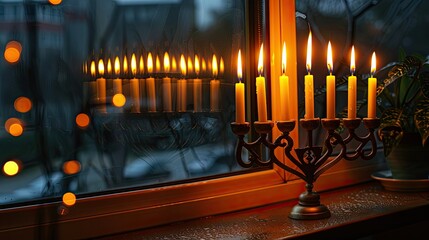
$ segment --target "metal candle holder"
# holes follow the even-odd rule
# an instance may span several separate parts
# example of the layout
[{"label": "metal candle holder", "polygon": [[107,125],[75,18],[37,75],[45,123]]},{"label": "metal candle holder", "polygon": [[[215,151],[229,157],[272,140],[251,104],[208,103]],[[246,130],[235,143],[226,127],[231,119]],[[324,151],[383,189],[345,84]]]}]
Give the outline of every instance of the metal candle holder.
[{"label": "metal candle holder", "polygon": [[[347,160],[354,160],[360,157],[366,160],[373,158],[377,151],[376,139],[374,132],[376,128],[380,125],[380,119],[363,119],[364,126],[369,132],[364,136],[359,136],[354,132],[361,124],[362,119],[343,119],[343,124],[348,130],[348,135],[344,139],[335,131],[340,125],[340,119],[301,119],[300,123],[307,133],[308,145],[303,148],[299,148],[295,149],[296,158],[292,153],[294,143],[289,134],[295,127],[297,121],[279,121],[275,124],[282,134],[272,142],[268,139],[268,134],[271,133],[274,123],[270,121],[268,122],[254,122],[255,131],[259,134],[259,138],[252,142],[246,142],[243,137],[250,131],[250,123],[231,123],[232,131],[237,135],[239,140],[236,150],[236,160],[243,167],[248,168],[255,165],[264,166],[268,166],[273,163],[285,170],[297,176],[306,182],[306,191],[299,196],[299,203],[293,207],[289,217],[293,219],[318,219],[327,218],[331,215],[329,209],[320,203],[320,198],[319,194],[313,191],[313,185],[319,176],[328,169],[333,166],[343,158]],[[313,131],[319,128],[320,122],[327,133],[323,146],[313,146]],[[279,147],[283,148],[286,156],[300,171],[294,169],[279,161],[275,154],[275,150]],[[269,154],[268,159],[264,159],[259,152],[263,145],[268,150]],[[355,149],[348,149],[347,145],[354,140],[360,144]],[[241,158],[243,149],[247,150],[251,156],[245,161]],[[333,152],[335,146],[341,146],[338,155],[329,158]],[[371,151],[366,155],[363,147],[369,143],[371,146]]]}]

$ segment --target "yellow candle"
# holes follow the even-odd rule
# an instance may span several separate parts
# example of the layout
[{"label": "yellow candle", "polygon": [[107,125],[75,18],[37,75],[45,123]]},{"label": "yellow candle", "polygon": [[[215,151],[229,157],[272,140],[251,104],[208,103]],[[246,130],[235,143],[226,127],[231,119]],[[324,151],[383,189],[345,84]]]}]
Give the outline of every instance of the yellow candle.
[{"label": "yellow candle", "polygon": [[310,31],[308,39],[307,48],[306,68],[307,68],[308,75],[305,76],[305,83],[304,81],[305,89],[305,119],[314,119],[314,92],[313,79],[313,75],[309,74],[311,73],[311,67],[312,41],[312,36],[311,31]]},{"label": "yellow candle", "polygon": [[[163,111],[166,112],[172,112],[172,102],[171,98],[172,94],[171,93],[171,78],[170,78],[166,76],[162,80],[162,85],[163,93],[162,91],[163,101]],[[164,72],[166,73],[170,72],[170,63],[169,56],[167,52],[165,52],[164,57]]]},{"label": "yellow candle", "polygon": [[218,74],[218,68],[216,55],[213,55],[212,62],[212,71],[214,79],[210,81],[210,111],[215,112],[219,111],[219,97],[220,81],[216,79],[216,78]]},{"label": "yellow candle", "polygon": [[201,112],[202,110],[202,80],[198,78],[200,67],[199,58],[197,54],[195,57],[195,72],[197,76],[197,77],[193,82],[193,94],[194,100],[193,98],[194,106],[194,112]]},{"label": "yellow candle", "polygon": [[[186,93],[187,87],[187,83],[185,79],[183,78],[184,79],[179,79],[177,82],[177,111],[180,112],[186,112],[187,107],[186,109],[187,98]],[[187,69],[186,68],[186,62],[184,57],[182,53],[180,61],[181,71],[183,76],[185,78]]]},{"label": "yellow candle", "polygon": [[267,115],[266,94],[265,79],[266,78],[262,77],[263,69],[263,44],[261,44],[260,52],[259,54],[258,67],[259,77],[256,78],[256,91],[257,97],[258,117],[258,121],[261,122],[267,122]]},{"label": "yellow candle", "polygon": [[239,82],[235,84],[235,88],[236,106],[236,123],[245,123],[245,88],[244,83],[241,82],[242,78],[242,71],[241,54],[241,50],[239,50],[238,54],[237,75]]},{"label": "yellow candle", "polygon": [[355,75],[354,77],[355,67],[355,59],[354,46],[352,46],[351,55],[351,62],[350,66],[351,76],[348,77],[348,119],[352,119],[356,118],[356,105],[357,79]]},{"label": "yellow candle", "polygon": [[100,112],[105,113],[106,113],[106,79],[101,76],[104,75],[104,64],[102,59],[100,59],[98,65],[98,71],[101,77],[96,79],[97,87],[97,92],[98,108]]},{"label": "yellow candle", "polygon": [[[148,111],[151,112],[156,112],[156,104],[155,79],[151,77],[150,77],[146,79],[146,84],[148,103]],[[147,63],[147,67],[149,74],[152,74],[153,70],[153,60],[152,55],[149,51],[148,56]]]},{"label": "yellow candle", "polygon": [[329,74],[326,78],[326,85],[327,89],[326,93],[327,113],[327,119],[335,119],[335,96],[336,92],[335,87],[335,76],[332,75],[333,68],[332,51],[331,44],[329,40],[328,44],[327,65],[330,76]]},{"label": "yellow candle", "polygon": [[373,52],[371,64],[371,76],[368,80],[368,118],[376,118],[376,93],[377,83],[377,79],[373,77],[374,72],[375,74],[376,68],[376,57],[375,52]]},{"label": "yellow candle", "polygon": [[290,114],[289,105],[290,101],[289,90],[289,79],[287,75],[286,77],[286,46],[285,41],[283,45],[282,58],[282,74],[279,78],[280,98],[280,120],[284,121],[290,119]]},{"label": "yellow candle", "polygon": [[140,96],[139,81],[135,76],[137,72],[137,64],[135,55],[133,52],[131,60],[131,69],[132,73],[134,76],[134,78],[130,80],[130,92],[132,103],[131,108],[131,112],[134,113],[140,113]]},{"label": "yellow candle", "polygon": [[118,94],[118,93],[122,94],[122,81],[119,77],[120,73],[120,64],[118,55],[115,59],[114,64],[114,70],[117,77],[117,78],[113,80],[113,95]]}]

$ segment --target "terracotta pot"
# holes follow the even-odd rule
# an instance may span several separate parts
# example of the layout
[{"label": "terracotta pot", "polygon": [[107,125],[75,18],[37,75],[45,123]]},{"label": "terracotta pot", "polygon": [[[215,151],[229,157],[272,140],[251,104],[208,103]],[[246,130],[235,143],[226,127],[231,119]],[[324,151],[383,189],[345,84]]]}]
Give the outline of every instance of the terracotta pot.
[{"label": "terracotta pot", "polygon": [[405,133],[398,147],[394,148],[386,159],[388,165],[391,170],[393,179],[428,179],[429,171],[429,143],[423,148],[421,138],[418,133]]}]

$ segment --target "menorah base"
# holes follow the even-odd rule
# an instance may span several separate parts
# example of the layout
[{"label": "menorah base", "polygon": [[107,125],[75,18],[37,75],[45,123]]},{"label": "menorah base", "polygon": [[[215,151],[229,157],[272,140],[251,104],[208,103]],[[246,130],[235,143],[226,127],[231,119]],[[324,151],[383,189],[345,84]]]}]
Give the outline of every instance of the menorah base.
[{"label": "menorah base", "polygon": [[325,205],[311,206],[305,206],[298,204],[292,208],[292,209],[289,215],[289,219],[290,218],[298,220],[314,220],[328,218],[332,215],[331,214],[329,210]]}]

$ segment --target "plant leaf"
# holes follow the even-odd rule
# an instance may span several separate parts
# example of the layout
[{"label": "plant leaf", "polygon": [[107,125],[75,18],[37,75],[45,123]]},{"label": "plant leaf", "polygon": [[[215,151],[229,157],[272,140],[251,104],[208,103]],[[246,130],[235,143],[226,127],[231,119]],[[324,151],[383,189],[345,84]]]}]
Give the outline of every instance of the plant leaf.
[{"label": "plant leaf", "polygon": [[425,71],[426,72],[422,72],[419,77],[420,79],[422,91],[423,95],[427,98],[429,98],[429,72]]},{"label": "plant leaf", "polygon": [[402,109],[393,108],[387,110],[382,114],[381,119],[381,124],[378,133],[380,139],[383,143],[384,147],[384,152],[385,156],[388,156],[392,150],[394,148],[398,145],[402,138],[403,134],[403,126],[406,120],[404,115]]},{"label": "plant leaf", "polygon": [[414,118],[415,123],[416,127],[420,134],[422,138],[422,145],[424,146],[429,136],[429,99],[423,99],[417,104],[415,113]]}]

